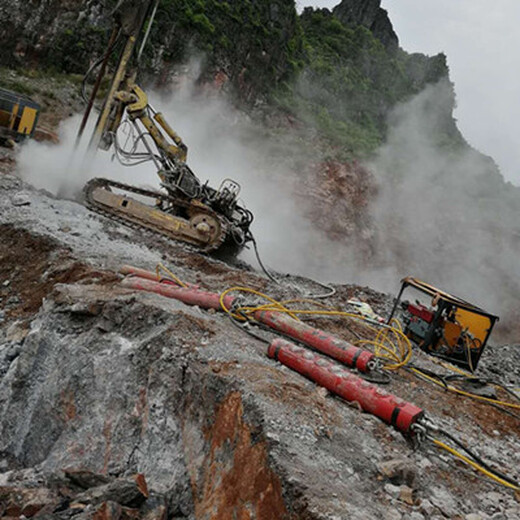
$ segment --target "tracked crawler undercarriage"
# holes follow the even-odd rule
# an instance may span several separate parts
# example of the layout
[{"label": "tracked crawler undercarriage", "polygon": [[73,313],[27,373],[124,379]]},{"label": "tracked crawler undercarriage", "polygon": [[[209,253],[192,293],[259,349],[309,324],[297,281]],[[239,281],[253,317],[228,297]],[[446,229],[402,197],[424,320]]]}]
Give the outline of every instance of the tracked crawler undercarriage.
[{"label": "tracked crawler undercarriage", "polygon": [[228,237],[230,227],[224,218],[203,204],[195,200],[187,202],[158,191],[139,188],[106,179],[97,178],[90,181],[84,188],[85,202],[89,208],[106,216],[136,225],[161,234],[173,239],[186,242],[199,248],[204,252],[212,252],[218,250],[224,243]]},{"label": "tracked crawler undercarriage", "polygon": [[233,210],[232,220],[212,209],[207,205],[196,199],[189,200],[156,190],[145,189],[107,179],[94,178],[84,186],[84,199],[86,207],[98,213],[132,227],[138,227],[178,241],[185,242],[205,253],[221,252],[223,254],[233,256],[237,254],[247,242],[251,217],[248,211],[240,207]]}]

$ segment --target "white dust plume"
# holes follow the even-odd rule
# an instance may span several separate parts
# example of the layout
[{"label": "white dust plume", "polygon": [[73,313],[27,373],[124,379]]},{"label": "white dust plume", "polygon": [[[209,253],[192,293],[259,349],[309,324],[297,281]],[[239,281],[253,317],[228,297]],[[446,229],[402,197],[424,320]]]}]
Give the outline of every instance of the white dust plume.
[{"label": "white dust plume", "polygon": [[92,116],[78,148],[76,148],[76,138],[82,117],[78,114],[63,121],[60,126],[58,133],[60,142],[56,145],[49,143],[31,141],[22,148],[18,158],[18,173],[26,181],[39,189],[44,189],[55,195],[67,198],[74,198],[80,193],[85,183],[89,180],[96,177],[106,177],[129,183],[136,183],[140,185],[157,185],[152,168],[148,165],[141,166],[138,170],[121,166],[114,157],[113,152],[99,152],[94,156],[87,154],[87,145],[94,126],[94,116]]},{"label": "white dust plume", "polygon": [[[292,169],[301,150],[286,149],[282,135],[279,140],[267,135],[265,129],[231,106],[222,96],[196,91],[190,78],[179,84],[174,92],[167,94],[150,93],[150,104],[161,113],[189,147],[188,164],[203,183],[208,179],[211,186],[218,187],[227,177],[237,181],[242,185],[241,199],[244,205],[254,213],[255,219],[252,230],[259,244],[262,257],[271,268],[281,271],[313,276],[324,279],[336,270],[336,260],[328,257],[328,252],[335,246],[310,224],[293,196],[293,184],[298,178]],[[45,189],[59,196],[73,198],[80,192],[85,182],[94,177],[106,177],[138,186],[151,186],[159,188],[159,182],[153,162],[130,168],[121,166],[114,158],[113,151],[98,151],[94,158],[85,159],[86,146],[94,123],[86,130],[79,150],[75,150],[75,140],[81,117],[77,115],[65,121],[59,129],[60,145],[54,145],[32,142],[22,149],[19,159],[19,172],[22,178],[36,187]],[[244,258],[256,266],[252,251],[244,251]],[[120,142],[125,145],[125,135],[119,135]]]},{"label": "white dust plume", "polygon": [[372,210],[378,236],[374,264],[363,276],[372,276],[385,288],[396,287],[396,280],[405,275],[415,275],[497,313],[508,313],[512,306],[517,306],[520,294],[520,222],[518,218],[520,207],[520,189],[505,182],[493,160],[467,146],[459,147],[453,145],[453,133],[450,137],[445,133],[450,124],[452,100],[451,86],[447,80],[429,87],[409,102],[397,107],[390,116],[388,140],[370,167],[375,173],[380,185],[380,192]]}]

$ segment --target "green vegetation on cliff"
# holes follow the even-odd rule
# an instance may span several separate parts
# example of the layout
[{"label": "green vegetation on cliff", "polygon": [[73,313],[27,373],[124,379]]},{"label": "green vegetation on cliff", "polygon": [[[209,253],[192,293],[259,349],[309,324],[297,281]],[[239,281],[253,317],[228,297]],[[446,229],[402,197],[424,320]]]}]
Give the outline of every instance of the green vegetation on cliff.
[{"label": "green vegetation on cliff", "polygon": [[444,54],[431,58],[420,55],[410,55],[401,50],[388,50],[369,30],[362,26],[346,27],[327,9],[315,10],[307,8],[300,18],[304,40],[306,65],[296,82],[279,86],[274,97],[282,107],[298,115],[315,127],[322,136],[346,158],[369,154],[380,144],[385,135],[388,112],[395,104],[408,98],[422,90],[429,83],[435,83],[449,74]]},{"label": "green vegetation on cliff", "polygon": [[[329,10],[307,8],[299,17],[293,0],[161,0],[144,61],[144,72],[159,85],[167,83],[172,68],[196,56],[201,61],[201,82],[210,82],[218,75],[240,103],[251,106],[261,99],[268,106],[288,112],[314,130],[320,141],[329,147],[333,155],[348,158],[370,155],[385,138],[387,117],[391,108],[422,90],[427,85],[449,76],[444,54],[430,58],[420,54],[410,55],[395,46],[385,46],[366,26],[352,22],[345,24]],[[30,66],[68,73],[84,73],[106,48],[111,21],[110,14],[118,0],[93,0],[83,5],[55,4],[53,8],[35,10],[26,2],[14,0],[12,21],[0,20],[7,30],[0,37],[0,60],[4,66]],[[454,124],[447,124],[448,141],[454,134]],[[453,99],[447,108],[450,120]]]},{"label": "green vegetation on cliff", "polygon": [[204,66],[203,75],[210,76],[216,71],[224,71],[242,100],[252,101],[260,94],[268,92],[272,86],[289,79],[302,64],[299,60],[302,55],[303,40],[294,2],[283,0],[260,1],[256,0],[227,1],[219,0],[161,0],[161,14],[154,25],[152,40],[161,43],[163,49],[158,57],[157,50],[161,45],[152,45],[149,49],[149,63],[157,63],[157,58],[164,62],[177,63],[185,60],[194,53],[203,55]]},{"label": "green vegetation on cliff", "polygon": [[[161,0],[162,12],[171,14],[159,17],[153,32],[153,41],[162,42],[161,60],[177,64],[195,51],[204,55],[203,76],[208,80],[218,71],[225,72],[238,98],[247,103],[262,98],[292,114],[314,128],[322,140],[329,144],[334,155],[349,158],[368,155],[380,145],[386,133],[386,123],[389,110],[398,103],[421,91],[427,85],[449,76],[444,54],[431,58],[421,55],[410,55],[399,49],[388,49],[364,26],[346,26],[328,10],[308,8],[298,17],[293,1],[273,0],[269,2],[254,0],[231,2],[219,0]],[[157,55],[152,52],[161,46],[156,44],[150,47],[149,63],[157,63]]]}]

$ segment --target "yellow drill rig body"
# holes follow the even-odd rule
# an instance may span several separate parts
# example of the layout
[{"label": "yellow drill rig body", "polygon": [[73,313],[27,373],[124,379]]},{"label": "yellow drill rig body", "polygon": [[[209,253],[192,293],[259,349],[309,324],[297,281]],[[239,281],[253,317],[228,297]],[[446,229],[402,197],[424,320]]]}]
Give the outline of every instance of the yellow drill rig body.
[{"label": "yellow drill rig body", "polygon": [[[252,238],[249,229],[253,215],[238,203],[239,184],[226,178],[218,190],[202,183],[187,165],[187,147],[161,114],[152,108],[145,93],[136,82],[138,63],[157,9],[158,1],[138,2],[134,0],[123,0],[117,5],[114,15],[116,21],[106,55],[97,63],[101,66],[78,137],[82,134],[111,54],[119,42],[125,42],[90,143],[90,150],[114,148],[115,155],[124,163],[154,161],[163,190],[158,191],[139,188],[111,180],[96,178],[87,183],[84,190],[86,205],[93,210],[129,225],[143,228],[192,245],[205,252],[225,251],[234,255]],[[129,125],[133,143],[130,148],[121,146],[118,140],[118,131],[123,124]],[[143,34],[146,20],[149,29]],[[141,45],[138,54],[136,50],[141,38]]]}]

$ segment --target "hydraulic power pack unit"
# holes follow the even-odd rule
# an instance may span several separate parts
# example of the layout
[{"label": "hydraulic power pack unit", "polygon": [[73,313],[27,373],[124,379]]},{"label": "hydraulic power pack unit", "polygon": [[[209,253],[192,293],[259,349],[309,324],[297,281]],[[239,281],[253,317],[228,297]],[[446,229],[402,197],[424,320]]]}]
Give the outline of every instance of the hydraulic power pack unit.
[{"label": "hydraulic power pack unit", "polygon": [[[470,303],[447,293],[413,277],[403,278],[401,288],[388,321],[390,323],[399,310],[403,325],[405,334],[424,351],[430,354],[447,360],[472,372],[476,369],[480,358],[494,326],[499,318]],[[414,290],[431,302],[402,300],[405,290]]]}]

